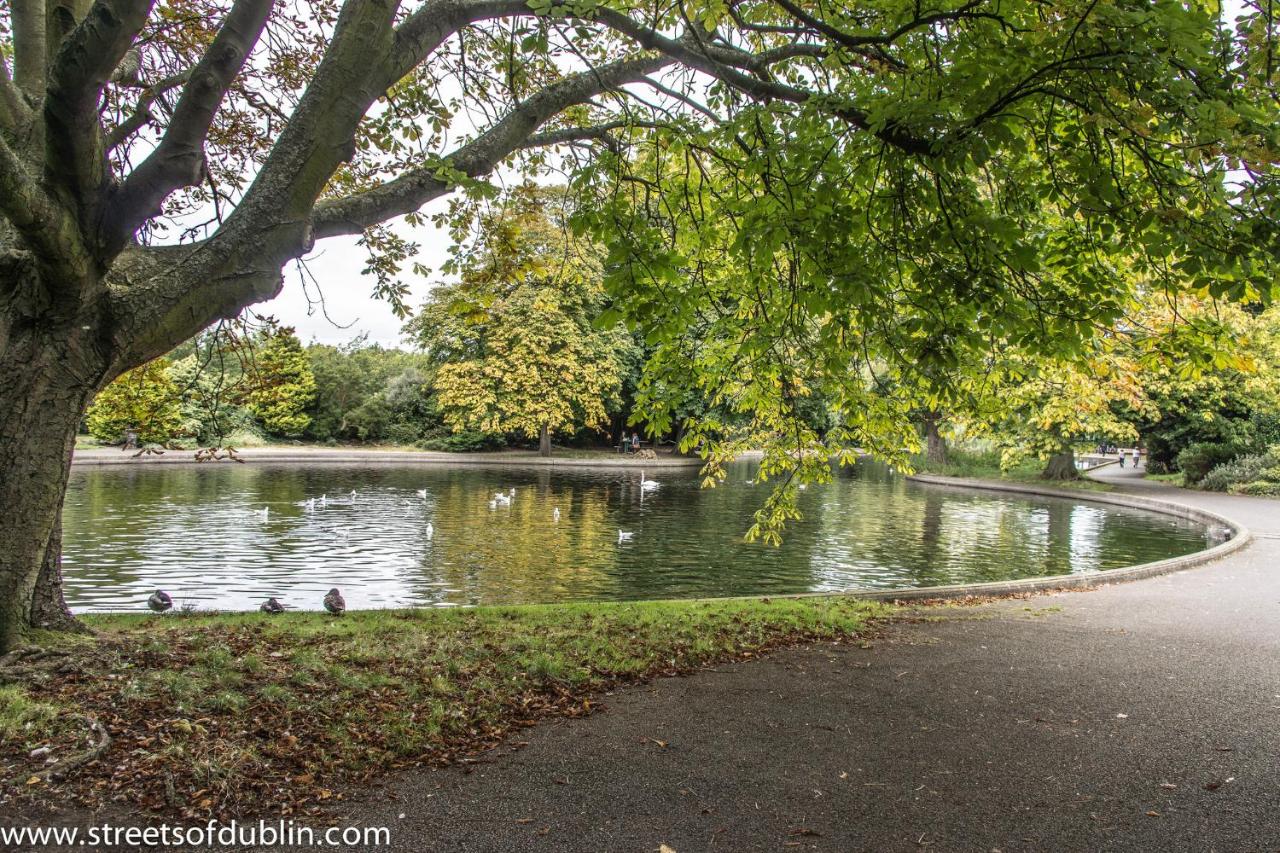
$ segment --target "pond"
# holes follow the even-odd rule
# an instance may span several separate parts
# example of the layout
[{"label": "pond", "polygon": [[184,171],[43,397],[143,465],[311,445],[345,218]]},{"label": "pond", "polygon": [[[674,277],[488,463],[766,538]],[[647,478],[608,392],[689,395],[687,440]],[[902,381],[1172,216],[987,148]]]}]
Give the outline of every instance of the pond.
[{"label": "pond", "polygon": [[[799,496],[804,518],[791,524],[781,547],[743,541],[743,535],[769,486],[748,484],[755,469],[749,462],[733,465],[726,485],[702,490],[696,469],[649,469],[657,489],[641,489],[639,470],[615,468],[484,467],[467,465],[274,465],[250,464],[87,466],[74,468],[64,511],[66,597],[73,611],[138,610],[157,587],[169,591],[177,605],[208,609],[253,609],[270,595],[297,609],[319,609],[323,592],[338,585],[351,608],[729,596],[926,586],[1104,570],[1189,553],[1208,547],[1204,527],[1168,516],[1066,499],[1032,498],[913,484],[871,462],[841,470],[831,484],[811,486]],[[494,501],[494,493],[513,490],[509,503]]]}]

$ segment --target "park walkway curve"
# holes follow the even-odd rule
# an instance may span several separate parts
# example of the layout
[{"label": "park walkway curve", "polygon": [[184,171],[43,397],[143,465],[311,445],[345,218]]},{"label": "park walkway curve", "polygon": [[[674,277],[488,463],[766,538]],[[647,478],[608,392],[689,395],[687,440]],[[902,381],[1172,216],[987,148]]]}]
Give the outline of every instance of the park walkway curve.
[{"label": "park walkway curve", "polygon": [[1280,842],[1280,501],[1192,492],[1142,481],[1131,469],[1097,472],[1121,490],[1190,503],[1241,521],[1256,534],[1248,548],[1195,569],[1137,582],[944,611],[944,618],[897,625],[869,648],[822,645],[629,690],[608,698],[608,710],[588,718],[547,723],[518,736],[527,746],[502,748],[473,765],[402,775],[347,807],[343,821],[391,826],[398,851],[654,851],[664,844],[678,853],[707,850],[956,851],[1276,851]]}]

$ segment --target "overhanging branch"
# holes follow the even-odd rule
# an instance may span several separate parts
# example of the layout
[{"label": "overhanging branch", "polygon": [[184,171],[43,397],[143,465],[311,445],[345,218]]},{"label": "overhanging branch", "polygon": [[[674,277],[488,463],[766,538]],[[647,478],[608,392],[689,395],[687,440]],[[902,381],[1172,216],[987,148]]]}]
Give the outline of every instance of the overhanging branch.
[{"label": "overhanging branch", "polygon": [[506,157],[523,146],[540,126],[569,106],[581,103],[601,93],[637,80],[675,61],[668,57],[650,55],[616,61],[594,69],[567,76],[529,97],[488,130],[436,163],[418,168],[379,186],[339,199],[323,202],[316,206],[313,222],[316,238],[360,233],[370,226],[417,210],[430,201],[450,191],[457,184],[446,174],[453,169],[471,178],[487,173]]},{"label": "overhanging branch", "polygon": [[122,188],[116,195],[103,222],[103,242],[108,252],[117,251],[146,220],[160,213],[164,199],[176,189],[201,183],[206,172],[204,141],[227,91],[260,37],[273,5],[273,0],[236,0],[209,48],[191,72],[165,133],[154,151],[130,173]]}]

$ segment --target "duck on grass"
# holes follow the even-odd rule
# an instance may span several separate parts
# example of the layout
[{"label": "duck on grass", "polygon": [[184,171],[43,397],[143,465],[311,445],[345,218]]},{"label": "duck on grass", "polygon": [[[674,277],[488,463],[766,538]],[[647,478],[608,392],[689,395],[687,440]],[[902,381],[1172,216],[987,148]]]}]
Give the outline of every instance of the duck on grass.
[{"label": "duck on grass", "polygon": [[[0,797],[123,807],[158,815],[188,819],[299,815],[341,799],[344,791],[400,766],[448,763],[493,746],[508,732],[548,716],[576,716],[595,710],[595,698],[604,690],[806,642],[865,638],[892,609],[879,603],[834,598],[749,599],[348,612],[340,619],[316,612],[248,613],[157,619],[146,614],[85,617],[97,636],[48,638],[48,648],[59,655],[58,665],[0,688]],[[110,732],[110,748],[63,779],[31,781],[48,762],[84,750],[87,719]]]}]

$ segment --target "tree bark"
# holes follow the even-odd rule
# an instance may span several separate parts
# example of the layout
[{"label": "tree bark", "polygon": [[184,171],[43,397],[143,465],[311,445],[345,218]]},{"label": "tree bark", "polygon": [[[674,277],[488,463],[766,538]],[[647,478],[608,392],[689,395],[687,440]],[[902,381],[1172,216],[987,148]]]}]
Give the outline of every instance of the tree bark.
[{"label": "tree bark", "polygon": [[10,648],[35,627],[66,629],[74,623],[61,597],[61,511],[78,424],[102,377],[93,368],[94,359],[84,357],[75,351],[85,343],[67,327],[38,332],[29,331],[0,344],[0,436],[0,507],[5,508],[0,531],[0,650]]},{"label": "tree bark", "polygon": [[551,457],[551,438],[549,425],[544,423],[541,428],[539,444],[539,452],[540,456],[547,457]]},{"label": "tree bark", "polygon": [[940,414],[936,412],[927,412],[923,419],[926,442],[926,461],[933,465],[945,465],[948,459],[946,442],[939,429],[941,418]]},{"label": "tree bark", "polygon": [[89,632],[83,623],[76,620],[67,606],[63,592],[62,555],[62,528],[60,508],[52,530],[49,543],[46,548],[34,592],[30,616],[30,625],[35,628],[57,631],[85,633]]},{"label": "tree bark", "polygon": [[1075,464],[1074,450],[1068,448],[1053,455],[1049,458],[1044,469],[1041,474],[1041,479],[1054,480],[1070,480],[1079,478],[1079,472]]}]

